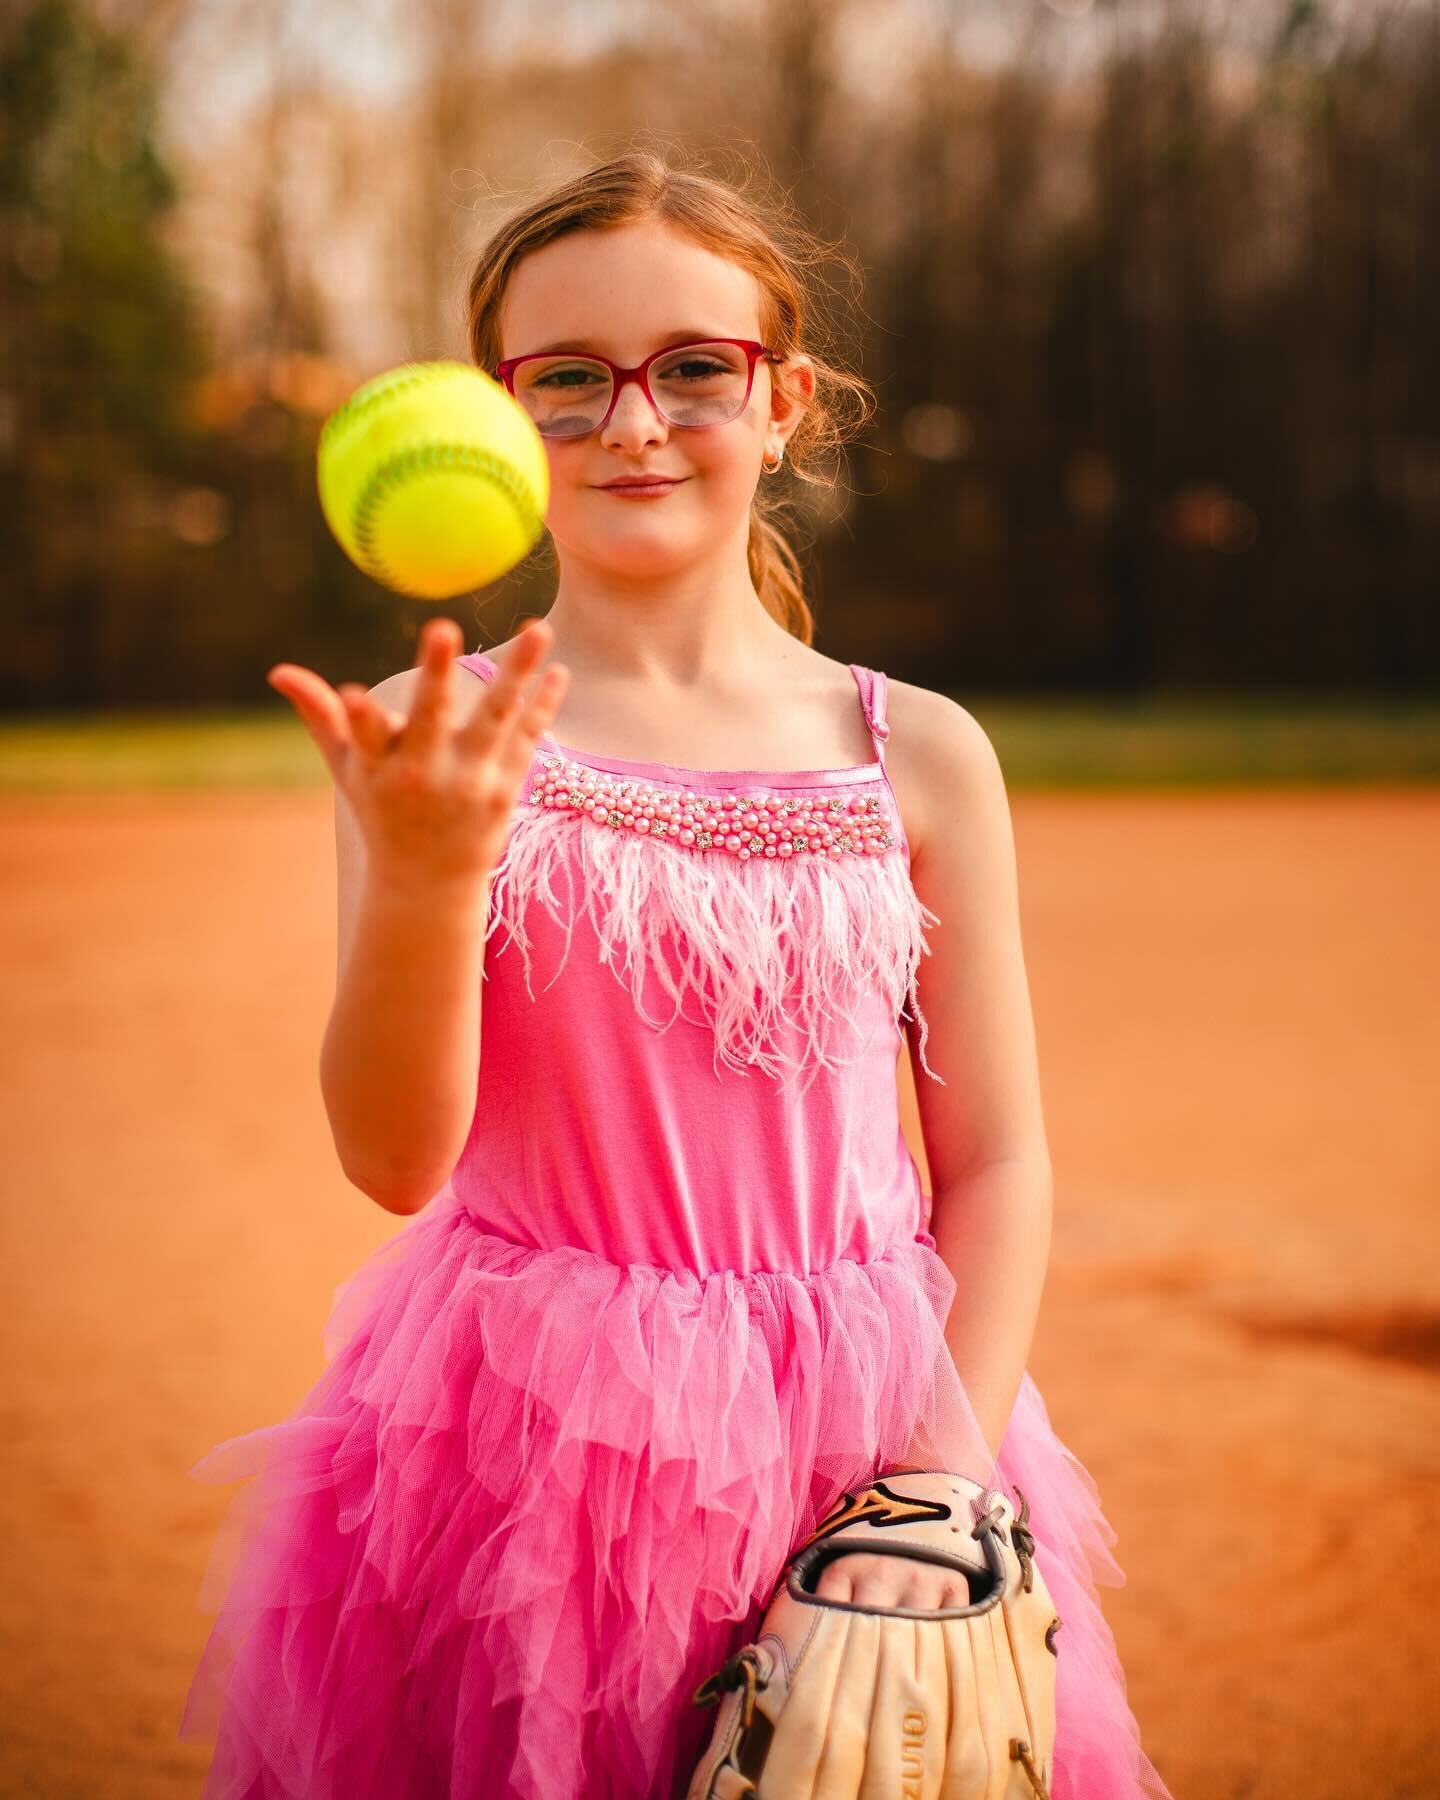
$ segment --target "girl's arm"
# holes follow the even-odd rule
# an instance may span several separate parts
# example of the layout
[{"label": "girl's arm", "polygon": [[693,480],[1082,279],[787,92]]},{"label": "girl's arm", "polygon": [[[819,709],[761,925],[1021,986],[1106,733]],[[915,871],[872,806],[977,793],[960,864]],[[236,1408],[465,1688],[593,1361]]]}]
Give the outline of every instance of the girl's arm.
[{"label": "girl's arm", "polygon": [[480,1048],[482,967],[490,877],[442,885],[426,880],[386,881],[367,871],[364,841],[345,795],[335,790],[338,914],[337,990],[320,1057],[322,1092],[339,1160],[349,1180],[388,1212],[409,1215],[425,1205],[454,1169],[473,1120]]},{"label": "girl's arm", "polygon": [[386,1211],[409,1215],[425,1205],[455,1168],[473,1117],[478,1078],[484,921],[489,884],[470,894],[433,894],[366,886],[357,904],[352,949],[339,982],[321,1053],[321,1087],[337,1154],[346,1177]]},{"label": "girl's arm", "polygon": [[970,714],[946,697],[908,684],[892,682],[888,760],[892,780],[904,803],[916,892],[938,917],[919,971],[919,996],[929,1027],[926,1055],[946,1086],[920,1071],[912,1030],[910,1052],[932,1189],[931,1232],[958,1288],[945,1331],[947,1342],[992,1454],[998,1452],[1028,1359],[1049,1257],[1052,1215],[1052,1172],[1043,1118],[1034,1027],[1021,943],[1015,847],[1003,775],[988,737]]},{"label": "girl's arm", "polygon": [[267,682],[293,704],[335,780],[339,942],[337,992],[320,1059],[322,1090],[341,1164],[349,1178],[387,1211],[413,1213],[438,1191],[456,1165],[473,1118],[480,1051],[481,985],[492,874],[502,858],[516,800],[540,737],[553,721],[569,680],[564,664],[543,665],[554,635],[546,621],[530,619],[498,660],[498,673],[462,701],[453,691],[462,639],[454,621],[438,618],[423,626],[418,664],[367,691],[353,681],[336,688],[302,665],[279,663],[268,672]]}]

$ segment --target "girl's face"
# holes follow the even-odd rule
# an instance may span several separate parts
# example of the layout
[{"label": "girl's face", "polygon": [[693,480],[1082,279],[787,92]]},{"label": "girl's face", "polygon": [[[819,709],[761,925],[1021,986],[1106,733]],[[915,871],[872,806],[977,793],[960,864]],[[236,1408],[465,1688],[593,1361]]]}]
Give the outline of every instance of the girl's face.
[{"label": "girl's face", "polygon": [[[809,358],[795,357],[791,380],[805,398],[792,402],[772,382],[772,364],[759,357],[746,409],[730,423],[698,430],[672,426],[654,409],[635,380],[622,386],[607,424],[583,438],[546,440],[552,491],[546,522],[562,555],[615,574],[657,575],[715,557],[747,542],[749,512],[764,458],[773,459],[797,424],[815,384]],[[714,337],[761,340],[758,285],[751,274],[658,222],[644,221],[610,229],[577,231],[526,255],[512,272],[500,315],[502,358],[555,349],[597,352],[628,368],[668,344]],[[622,498],[603,486],[617,476],[644,473],[679,478],[657,498]]]}]

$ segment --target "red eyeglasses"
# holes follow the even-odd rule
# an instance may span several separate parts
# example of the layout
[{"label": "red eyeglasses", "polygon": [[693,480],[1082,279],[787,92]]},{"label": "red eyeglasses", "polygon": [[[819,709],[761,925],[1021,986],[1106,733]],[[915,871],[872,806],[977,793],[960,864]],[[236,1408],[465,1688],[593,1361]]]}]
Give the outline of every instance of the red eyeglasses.
[{"label": "red eyeglasses", "polygon": [[728,423],[745,410],[752,389],[756,362],[762,356],[774,364],[785,360],[761,342],[723,337],[664,347],[633,367],[623,367],[597,354],[556,352],[531,354],[505,359],[496,365],[494,373],[527,412],[544,438],[580,438],[607,425],[624,383],[636,380],[660,418],[683,429],[705,429]]}]

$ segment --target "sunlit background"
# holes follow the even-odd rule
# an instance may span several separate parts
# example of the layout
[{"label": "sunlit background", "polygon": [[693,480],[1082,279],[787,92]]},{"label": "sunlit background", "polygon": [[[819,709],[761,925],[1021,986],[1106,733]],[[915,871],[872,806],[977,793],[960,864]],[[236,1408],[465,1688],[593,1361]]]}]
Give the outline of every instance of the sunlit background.
[{"label": "sunlit background", "polygon": [[[0,504],[12,601],[0,650],[0,701],[14,711],[269,701],[262,674],[278,655],[374,679],[408,661],[420,615],[348,567],[313,502],[313,449],[321,419],[365,376],[401,360],[466,355],[461,306],[469,257],[511,204],[645,131],[705,153],[732,175],[756,165],[850,255],[827,269],[840,338],[881,395],[879,415],[831,487],[803,509],[824,636],[909,677],[979,695],[1336,694],[1401,702],[1436,686],[1440,553],[1440,67],[1433,5],[1287,0],[1273,4],[693,3],[525,6],[493,0],[157,0],[96,7],[36,0],[4,31],[4,366],[0,401]],[[542,550],[533,567],[452,610],[492,641],[553,590],[553,565]]]},{"label": "sunlit background", "polygon": [[315,1072],[335,971],[329,775],[263,673],[282,659],[369,684],[413,662],[420,623],[445,610],[482,649],[549,604],[556,573],[549,545],[494,587],[436,607],[391,595],[348,564],[319,514],[313,464],[320,424],[363,378],[403,360],[466,356],[462,303],[470,260],[501,217],[548,184],[629,147],[671,149],[800,214],[831,242],[826,325],[880,407],[827,486],[793,494],[819,649],[949,693],[991,733],[1009,781],[1057,1194],[1052,1270],[1032,1364],[1058,1427],[1099,1481],[1129,1585],[1105,1596],[1149,1753],[1184,1800],[1440,1793],[1432,1693],[1440,1352],[1435,926],[1440,894],[1440,6],[1433,0],[531,0],[16,0],[0,22],[0,785],[9,1193],[1,1311],[12,1570],[0,1601],[7,1667],[0,1794],[147,1796],[196,1792],[205,1756],[173,1740],[205,1624],[196,1598],[221,1499],[184,1476],[209,1444],[282,1415],[316,1376],[329,1291],[396,1225],[343,1181]]}]

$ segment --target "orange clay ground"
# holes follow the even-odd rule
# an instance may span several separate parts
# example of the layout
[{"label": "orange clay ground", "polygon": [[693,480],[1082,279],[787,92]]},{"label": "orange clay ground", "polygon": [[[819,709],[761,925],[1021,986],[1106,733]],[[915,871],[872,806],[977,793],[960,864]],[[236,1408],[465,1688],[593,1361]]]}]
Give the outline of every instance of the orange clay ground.
[{"label": "orange clay ground", "polygon": [[[1022,903],[1057,1189],[1052,1267],[1031,1363],[1059,1432],[1097,1477],[1129,1583],[1103,1592],[1147,1746],[1180,1800],[1440,1795],[1436,1474],[1440,1474],[1440,1159],[1436,1127],[1440,794],[1418,790],[1014,798]],[[399,1223],[348,1186],[337,1168],[317,1085],[317,1055],[334,981],[330,795],[307,793],[3,802],[5,1067],[0,1093],[9,1191],[0,1329],[6,1371],[3,1794],[102,1797],[195,1794],[208,1755],[174,1740],[182,1698],[207,1625],[196,1596],[225,1491],[188,1482],[185,1471],[213,1442],[283,1415],[317,1375],[330,1290]]]}]

